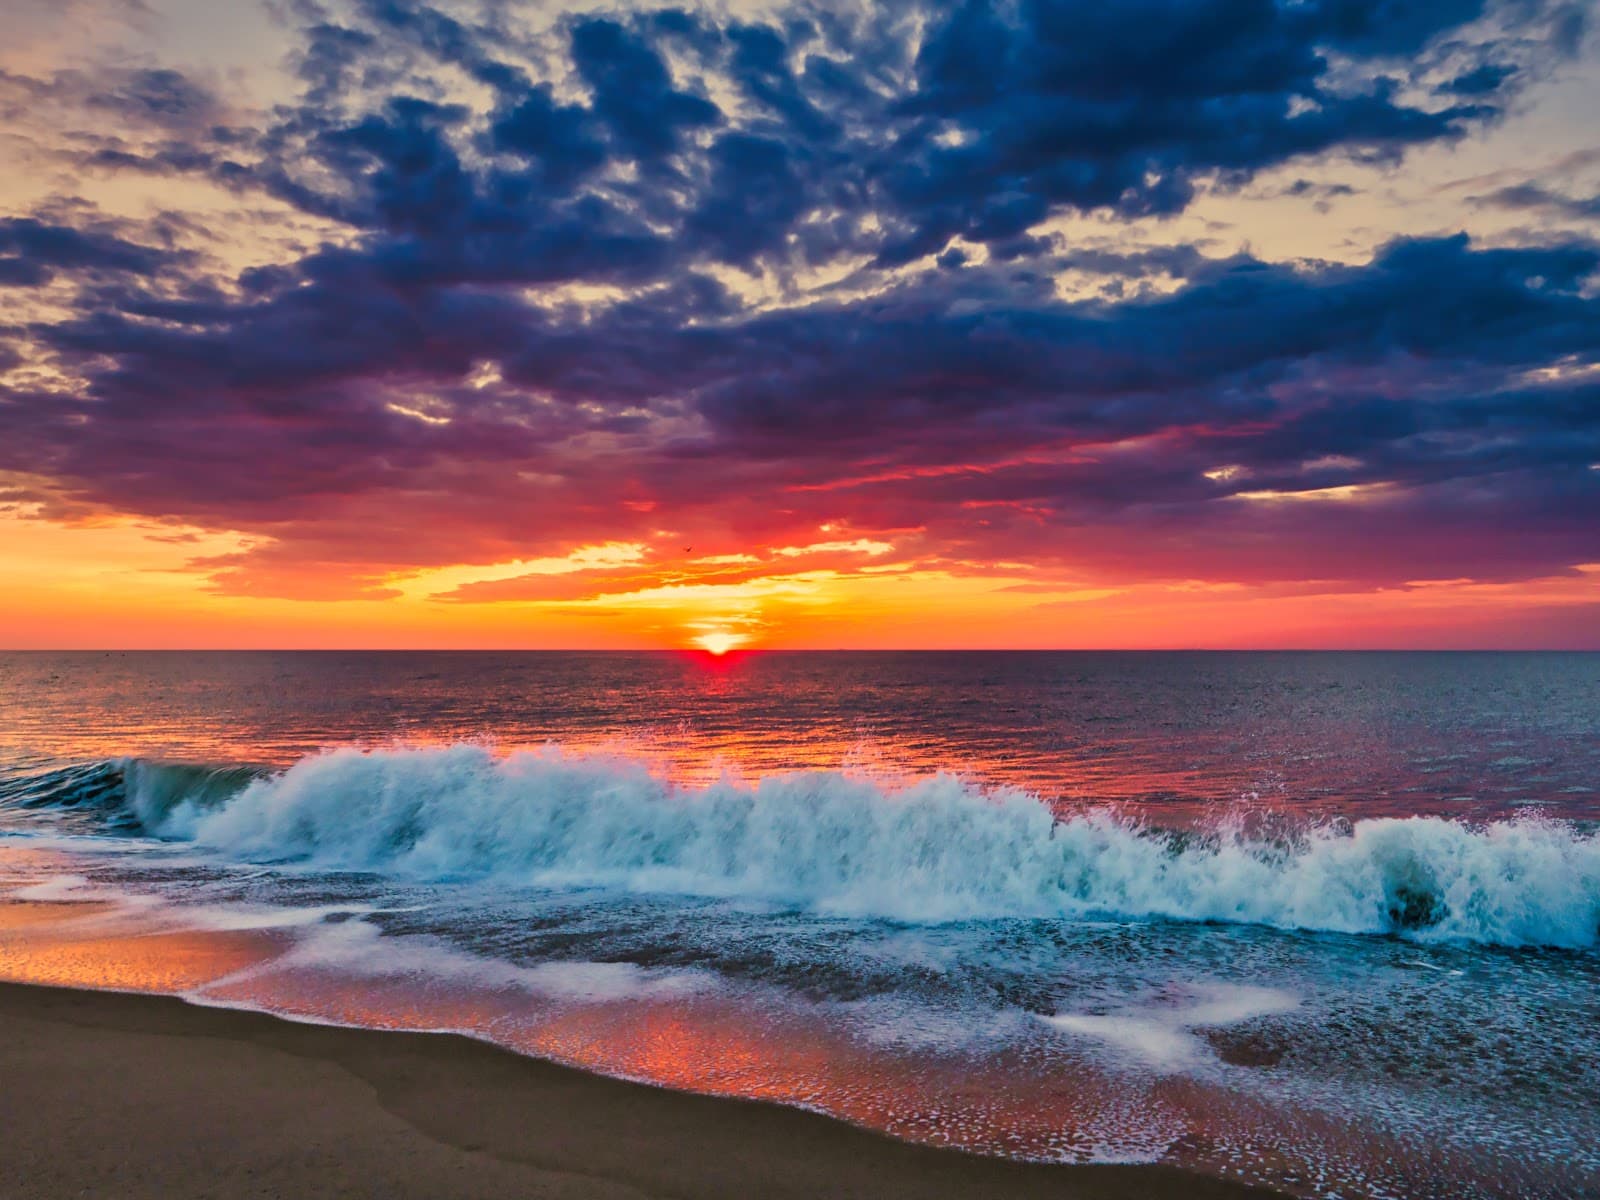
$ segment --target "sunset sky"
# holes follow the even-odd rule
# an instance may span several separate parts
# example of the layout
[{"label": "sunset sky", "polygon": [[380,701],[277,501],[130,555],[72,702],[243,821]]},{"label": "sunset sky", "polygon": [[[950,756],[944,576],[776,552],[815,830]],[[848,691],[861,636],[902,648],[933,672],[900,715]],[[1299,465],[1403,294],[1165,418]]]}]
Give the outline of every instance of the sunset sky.
[{"label": "sunset sky", "polygon": [[1020,0],[1004,3],[737,3],[685,8],[384,0],[8,0],[0,71],[0,646],[857,647],[1600,647],[1600,10],[1564,0]]}]

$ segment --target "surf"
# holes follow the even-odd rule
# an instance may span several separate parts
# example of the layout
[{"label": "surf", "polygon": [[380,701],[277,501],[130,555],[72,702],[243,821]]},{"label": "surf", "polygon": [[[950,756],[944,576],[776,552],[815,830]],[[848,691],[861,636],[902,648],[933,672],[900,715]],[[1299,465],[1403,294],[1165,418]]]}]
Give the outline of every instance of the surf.
[{"label": "surf", "polygon": [[1063,812],[1022,789],[986,789],[954,774],[937,774],[894,786],[840,772],[808,771],[680,788],[633,761],[571,755],[557,748],[500,755],[473,743],[440,748],[334,749],[302,759],[281,772],[123,760],[9,781],[0,791],[0,806],[98,812],[108,827],[186,843],[225,860],[368,871],[431,882],[488,879],[512,885],[723,897],[832,915],[920,923],[1011,918],[1112,918],[1224,923],[1498,945],[1593,949],[1600,941],[1600,839],[1567,823],[1533,817],[1475,825],[1438,817],[1376,818],[1308,826],[1289,836],[1263,837],[1228,822],[1201,830],[1163,830],[1108,808]]}]

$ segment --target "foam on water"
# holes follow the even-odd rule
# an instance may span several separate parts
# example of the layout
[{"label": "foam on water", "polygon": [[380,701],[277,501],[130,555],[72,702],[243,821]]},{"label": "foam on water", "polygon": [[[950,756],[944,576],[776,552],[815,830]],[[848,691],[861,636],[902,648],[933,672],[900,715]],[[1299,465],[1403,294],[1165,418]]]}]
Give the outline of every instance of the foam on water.
[{"label": "foam on water", "polygon": [[1518,945],[1593,948],[1600,928],[1600,840],[1565,824],[1532,817],[1477,827],[1437,817],[1377,819],[1308,828],[1289,840],[1258,838],[1226,826],[1203,834],[1161,831],[1102,809],[1060,817],[1049,805],[1019,790],[983,791],[951,775],[931,776],[896,789],[831,771],[771,776],[749,786],[726,780],[701,788],[674,788],[635,763],[570,757],[553,750],[498,756],[478,745],[439,749],[337,750],[305,758],[280,774],[250,779],[229,795],[144,796],[132,774],[130,804],[150,833],[187,840],[234,861],[302,861],[323,868],[371,870],[419,880],[491,878],[532,886],[613,888],[637,893],[710,895],[784,904],[824,913],[924,922],[997,917],[1065,917],[1105,914]]},{"label": "foam on water", "polygon": [[[1544,1196],[1583,1195],[1596,1176],[1590,1108],[1594,955],[1355,937],[1304,937],[1246,925],[1207,928],[1177,922],[996,920],[906,924],[822,916],[808,908],[657,894],[505,887],[505,873],[432,881],[391,866],[378,873],[228,863],[190,843],[127,839],[128,855],[37,853],[34,839],[14,838],[1,851],[35,856],[12,871],[11,900],[97,901],[60,934],[85,955],[139,957],[145,939],[194,929],[209,939],[254,930],[249,966],[218,955],[216,976],[183,985],[191,1001],[277,1012],[299,1020],[386,1028],[451,1030],[607,1074],[809,1106],[905,1137],[1023,1157],[1178,1162],[1269,1181],[1322,1179],[1307,1195]],[[1173,853],[1192,853],[1195,840],[1176,839]],[[879,804],[907,803],[904,792],[888,792]],[[667,792],[661,804],[699,803]]]},{"label": "foam on water", "polygon": [[279,773],[131,760],[59,770],[5,783],[0,808],[96,816],[101,829],[191,842],[195,850],[232,862],[301,863],[321,868],[372,871],[416,881],[487,879],[528,886],[604,888],[639,894],[713,896],[829,914],[922,922],[1009,917],[1113,917],[1247,923],[1285,928],[1509,945],[1593,948],[1600,939],[1600,836],[1535,815],[1477,826],[1438,817],[1382,818],[1310,826],[1287,838],[1263,838],[1226,824],[1201,832],[1161,830],[1106,809],[1061,814],[1022,790],[983,790],[953,775],[934,775],[897,787],[836,772],[802,772],[692,788],[674,787],[637,762],[566,755],[555,749],[500,756],[477,744],[431,749],[334,750],[305,758]]},{"label": "foam on water", "polygon": [[10,895],[15,899],[32,902],[74,901],[83,899],[83,893],[91,883],[86,876],[78,874],[63,874],[41,882],[13,890]]},{"label": "foam on water", "polygon": [[319,926],[268,965],[275,972],[325,968],[346,976],[374,978],[406,977],[458,982],[482,988],[513,988],[556,1000],[594,1002],[682,996],[707,987],[711,979],[701,973],[687,970],[656,970],[625,962],[555,961],[525,966],[461,952],[436,939],[421,936],[385,937],[377,927],[362,921],[353,920]]},{"label": "foam on water", "polygon": [[1290,1013],[1300,1006],[1300,998],[1284,990],[1242,986],[1208,985],[1178,997],[1167,997],[1165,1003],[1123,1007],[1107,1013],[1061,1013],[1039,1019],[1058,1031],[1099,1041],[1138,1063],[1163,1071],[1184,1070],[1216,1056],[1192,1031],[1238,1024],[1260,1017]]}]

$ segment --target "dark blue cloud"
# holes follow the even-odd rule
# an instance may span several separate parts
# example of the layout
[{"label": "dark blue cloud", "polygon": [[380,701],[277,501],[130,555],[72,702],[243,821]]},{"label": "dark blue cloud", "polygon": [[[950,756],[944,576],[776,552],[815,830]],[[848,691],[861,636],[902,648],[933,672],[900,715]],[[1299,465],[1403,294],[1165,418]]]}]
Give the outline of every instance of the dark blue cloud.
[{"label": "dark blue cloud", "polygon": [[489,131],[489,151],[524,158],[534,165],[541,183],[552,190],[566,192],[593,175],[609,161],[608,148],[592,114],[585,106],[556,102],[548,85],[542,84],[528,89],[497,113]]},{"label": "dark blue cloud", "polygon": [[[1393,579],[1426,548],[1458,575],[1557,569],[1600,556],[1600,408],[1588,368],[1600,359],[1599,250],[1588,240],[1492,249],[1453,237],[1393,241],[1360,265],[1207,258],[1196,246],[1131,249],[1072,244],[1043,223],[1060,214],[1174,215],[1207,188],[1235,189],[1265,170],[1329,155],[1389,160],[1493,121],[1531,39],[1459,48],[1484,4],[1152,0],[803,9],[765,23],[725,22],[682,10],[566,19],[541,41],[396,0],[365,0],[306,28],[297,67],[304,90],[254,125],[210,126],[201,136],[91,142],[86,165],[203,177],[329,223],[326,242],[225,279],[129,230],[44,218],[0,223],[0,284],[35,285],[70,271],[83,285],[76,311],[18,320],[9,359],[46,362],[77,388],[0,392],[0,467],[45,474],[78,500],[265,533],[321,562],[372,552],[371,505],[428,512],[430,531],[458,562],[480,543],[508,553],[551,539],[627,534],[641,496],[688,518],[751,508],[813,518],[835,503],[884,528],[924,527],[941,546],[1006,542],[1008,505],[1026,509],[1036,553],[1105,557],[1149,535],[1142,572],[1198,574],[1185,545],[1249,574],[1298,568],[1285,547],[1377,546],[1365,568],[1346,554],[1336,568]],[[1268,511],[1248,494],[1359,486],[1387,488],[1382,509]],[[184,82],[157,72],[141,82],[150,112],[193,110]],[[1583,205],[1528,185],[1487,202],[1549,209]],[[1100,300],[1063,301],[1056,282],[1072,272],[1101,278]],[[1321,203],[1352,190],[1303,177],[1283,194]],[[1455,509],[1494,526],[1476,541],[1450,532]],[[474,80],[471,103],[443,99],[440,75]],[[1553,10],[1531,0],[1502,15],[1549,24]],[[384,553],[437,555],[421,535]]]},{"label": "dark blue cloud", "polygon": [[136,68],[108,66],[93,70],[61,69],[39,77],[0,69],[0,111],[10,120],[21,120],[41,105],[62,105],[82,110],[97,126],[111,121],[120,127],[162,129],[188,136],[213,136],[225,106],[210,87],[175,69],[154,67]]},{"label": "dark blue cloud", "polygon": [[687,133],[719,124],[721,111],[707,98],[676,87],[662,58],[647,36],[611,19],[594,19],[577,22],[571,30],[571,54],[574,66],[592,93],[592,112],[611,135],[620,154],[643,165],[657,164],[681,151]]},{"label": "dark blue cloud", "polygon": [[1511,64],[1490,62],[1477,65],[1440,85],[1439,92],[1461,96],[1481,96],[1495,94],[1513,77],[1518,74],[1519,68]]},{"label": "dark blue cloud", "polygon": [[1600,195],[1584,197],[1569,196],[1535,183],[1524,183],[1500,188],[1488,194],[1473,198],[1476,202],[1487,206],[1511,210],[1528,211],[1554,217],[1581,220],[1600,220]]},{"label": "dark blue cloud", "polygon": [[1353,92],[1328,79],[1327,49],[1354,55],[1402,55],[1479,14],[1482,4],[1389,5],[1330,3],[1283,5],[1264,0],[1201,4],[1146,0],[1110,5],[1034,0],[1016,7],[966,0],[925,34],[916,62],[916,88],[898,102],[899,110],[923,122],[887,172],[886,185],[902,214],[901,234],[883,249],[886,262],[904,262],[940,248],[954,235],[981,242],[1009,238],[1057,208],[1108,209],[1129,216],[1172,214],[1187,207],[1200,183],[1215,176],[1238,182],[1273,164],[1332,151],[1393,158],[1409,146],[1456,138],[1497,112],[1486,102],[1424,107],[1405,101],[1394,80],[1380,75]]},{"label": "dark blue cloud", "polygon": [[[204,172],[237,188],[257,187],[308,211],[363,226],[382,224],[303,162],[324,163],[338,180],[366,170],[339,151],[360,143],[421,186],[454,188],[456,209],[499,197],[526,204],[584,189],[631,208],[653,226],[686,232],[685,252],[751,268],[754,257],[815,263],[841,253],[871,253],[885,267],[941,252],[957,236],[1015,258],[1043,248],[1028,231],[1059,211],[1105,211],[1128,216],[1176,214],[1204,187],[1235,187],[1270,166],[1329,153],[1392,159],[1412,146],[1454,139],[1498,115],[1497,90],[1517,69],[1509,60],[1464,71],[1431,102],[1405,86],[1402,57],[1480,15],[1481,3],[1398,6],[1262,0],[1144,0],[1115,6],[1053,0],[1001,5],[979,0],[920,13],[921,39],[913,44],[911,11],[897,6],[866,16],[822,10],[778,24],[716,23],[682,11],[576,19],[559,28],[561,43],[533,50],[494,30],[472,28],[427,6],[365,0],[349,26],[323,21],[308,29],[300,66],[307,93],[249,145],[168,145],[152,153],[107,146],[96,163]],[[493,91],[492,112],[400,113],[397,106],[435,86],[418,59],[461,68]],[[721,75],[742,99],[738,112],[724,113],[702,80]],[[566,73],[540,79],[533,64],[559,50]],[[431,205],[442,227],[460,220],[447,202]],[[705,229],[726,220],[742,226],[707,239]],[[744,189],[768,199],[739,207],[733,200]],[[365,122],[346,123],[351,106],[367,108]],[[468,167],[458,157],[469,145],[479,153]],[[1336,51],[1344,64],[1335,76],[1327,56]]]},{"label": "dark blue cloud", "polygon": [[88,99],[91,106],[113,111],[122,117],[133,116],[158,124],[178,126],[199,125],[212,120],[221,107],[210,89],[200,85],[182,73],[171,69],[138,69],[108,80],[104,88],[93,93]]},{"label": "dark blue cloud", "polygon": [[60,273],[130,273],[149,276],[183,258],[166,249],[142,245],[103,230],[81,228],[29,218],[0,218],[0,284],[35,286],[49,282]]}]

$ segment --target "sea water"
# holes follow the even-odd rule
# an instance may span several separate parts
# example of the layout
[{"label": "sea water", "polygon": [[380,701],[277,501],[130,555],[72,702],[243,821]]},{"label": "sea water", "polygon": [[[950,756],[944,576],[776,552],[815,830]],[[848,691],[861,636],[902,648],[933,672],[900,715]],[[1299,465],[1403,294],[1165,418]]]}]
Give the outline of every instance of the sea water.
[{"label": "sea water", "polygon": [[1579,1196],[1600,1191],[1600,655],[1451,654],[305,654],[0,654],[0,892],[27,920],[0,921],[0,976],[166,992],[316,1021],[461,1032],[621,1077],[806,1106],[910,1139],[1035,1160],[1170,1162],[1314,1196]]}]

